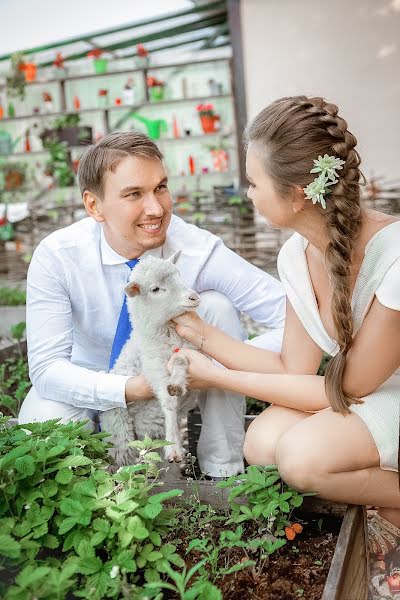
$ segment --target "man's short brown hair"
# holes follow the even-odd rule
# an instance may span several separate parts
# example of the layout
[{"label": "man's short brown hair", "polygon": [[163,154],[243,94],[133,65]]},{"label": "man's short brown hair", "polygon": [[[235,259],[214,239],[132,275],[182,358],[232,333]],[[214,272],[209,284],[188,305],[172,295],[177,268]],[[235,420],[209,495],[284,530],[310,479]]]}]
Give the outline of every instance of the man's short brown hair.
[{"label": "man's short brown hair", "polygon": [[82,195],[86,189],[102,199],[104,190],[103,186],[104,174],[108,171],[114,172],[121,161],[128,156],[134,156],[151,159],[157,159],[162,160],[163,156],[156,144],[146,135],[138,132],[137,132],[114,132],[104,136],[100,141],[95,144],[88,147],[79,160],[78,175],[79,184]]}]

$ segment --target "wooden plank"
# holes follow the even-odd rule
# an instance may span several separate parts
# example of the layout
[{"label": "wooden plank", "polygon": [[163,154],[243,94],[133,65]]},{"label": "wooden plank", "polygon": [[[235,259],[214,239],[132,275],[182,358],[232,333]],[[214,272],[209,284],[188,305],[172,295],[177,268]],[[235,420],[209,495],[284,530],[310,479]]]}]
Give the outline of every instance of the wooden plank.
[{"label": "wooden plank", "polygon": [[360,506],[349,505],[343,520],[336,547],[321,600],[366,600],[368,595],[368,583],[369,573],[367,556],[366,523],[365,509]]},{"label": "wooden plank", "polygon": [[[169,479],[163,482],[162,490],[167,491],[178,488],[183,490],[183,497],[187,498],[191,497],[195,494],[199,499],[200,502],[209,503],[216,508],[224,509],[228,507],[228,498],[230,491],[229,489],[221,489],[216,486],[216,482],[203,480]],[[302,509],[307,512],[312,512],[324,514],[331,514],[340,517],[344,517],[347,509],[347,505],[324,500],[312,497],[306,497],[303,502]],[[161,488],[156,488],[151,492],[158,493]]]}]

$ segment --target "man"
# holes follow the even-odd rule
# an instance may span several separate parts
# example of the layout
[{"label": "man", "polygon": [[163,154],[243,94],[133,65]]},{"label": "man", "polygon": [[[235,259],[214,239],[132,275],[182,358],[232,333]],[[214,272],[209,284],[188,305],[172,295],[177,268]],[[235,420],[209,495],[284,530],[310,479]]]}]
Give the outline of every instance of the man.
[{"label": "man", "polygon": [[[177,265],[187,285],[201,294],[200,315],[237,338],[244,338],[239,319],[239,310],[273,329],[264,339],[264,347],[279,351],[283,332],[285,303],[284,293],[279,281],[258,269],[225,247],[219,238],[172,215],[172,202],[160,151],[148,137],[138,133],[110,133],[85,151],[80,161],[78,177],[88,218],[51,234],[40,243],[34,253],[28,273],[27,290],[27,332],[30,375],[33,386],[22,406],[19,416],[20,423],[58,418],[63,420],[94,419],[98,411],[121,407],[140,398],[151,398],[151,391],[143,376],[127,377],[108,373],[110,354],[124,296],[124,288],[130,273],[128,261],[150,254],[167,258],[178,249],[182,251]],[[212,476],[230,475],[242,471],[244,397],[211,389],[200,401],[203,426],[198,448],[200,468]]]}]

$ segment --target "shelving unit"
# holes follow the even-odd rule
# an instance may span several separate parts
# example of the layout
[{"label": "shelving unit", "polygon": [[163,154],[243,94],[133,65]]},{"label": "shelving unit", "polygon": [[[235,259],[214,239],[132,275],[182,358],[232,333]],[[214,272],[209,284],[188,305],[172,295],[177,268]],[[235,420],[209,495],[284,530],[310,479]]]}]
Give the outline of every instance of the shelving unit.
[{"label": "shelving unit", "polygon": [[[174,63],[113,71],[104,74],[88,73],[59,78],[42,79],[27,84],[26,100],[22,103],[14,100],[15,117],[5,117],[0,122],[0,128],[9,132],[12,138],[23,138],[14,152],[6,157],[8,161],[25,159],[29,161],[45,159],[48,153],[38,136],[53,120],[66,114],[79,114],[80,120],[79,125],[92,127],[95,140],[110,131],[132,129],[147,132],[146,126],[132,117],[132,113],[137,113],[148,119],[162,119],[168,130],[155,140],[165,155],[166,167],[171,179],[174,193],[179,190],[179,178],[183,177],[186,182],[182,185],[188,190],[199,185],[196,175],[207,176],[205,181],[218,178],[220,183],[232,183],[238,165],[234,102],[230,59],[219,58],[189,62]],[[221,131],[207,134],[202,132],[195,106],[200,103],[212,103],[221,117]],[[224,141],[224,147],[229,154],[229,168],[221,171],[214,170],[207,145],[217,145],[222,137]],[[149,99],[147,81],[149,76],[166,81],[165,98],[156,102]],[[133,105],[112,105],[116,97],[121,98],[124,80],[134,77],[135,101]],[[44,90],[50,93],[53,99],[54,112],[36,112],[30,115],[28,111],[44,105],[40,99]],[[107,89],[110,103],[104,106],[92,106],[98,100],[98,88]],[[210,93],[208,80],[212,78],[219,81],[221,93]],[[85,146],[69,147],[72,160],[78,160]],[[31,152],[22,151],[25,132],[29,129]],[[193,156],[196,171],[194,176],[189,174],[188,156]],[[177,121],[181,136],[174,137],[172,124],[173,118]],[[74,110],[74,96],[79,96],[81,108]]]}]

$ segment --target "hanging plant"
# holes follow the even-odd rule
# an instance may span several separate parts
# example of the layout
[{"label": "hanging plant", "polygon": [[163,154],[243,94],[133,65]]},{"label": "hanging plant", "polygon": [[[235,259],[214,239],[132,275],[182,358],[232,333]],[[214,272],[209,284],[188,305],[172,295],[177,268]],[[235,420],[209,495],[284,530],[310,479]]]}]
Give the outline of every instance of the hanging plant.
[{"label": "hanging plant", "polygon": [[25,62],[23,54],[21,52],[17,52],[11,55],[11,72],[6,78],[7,94],[9,98],[20,98],[20,100],[24,100],[25,96],[26,81],[25,74]]}]

